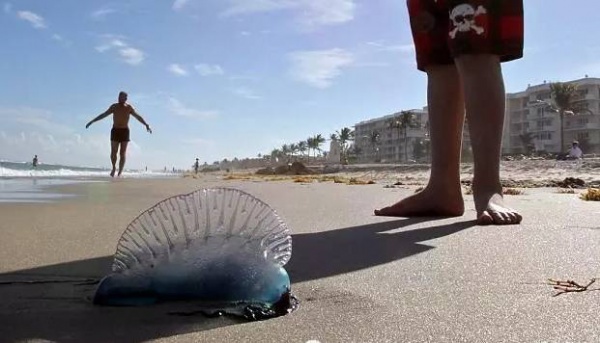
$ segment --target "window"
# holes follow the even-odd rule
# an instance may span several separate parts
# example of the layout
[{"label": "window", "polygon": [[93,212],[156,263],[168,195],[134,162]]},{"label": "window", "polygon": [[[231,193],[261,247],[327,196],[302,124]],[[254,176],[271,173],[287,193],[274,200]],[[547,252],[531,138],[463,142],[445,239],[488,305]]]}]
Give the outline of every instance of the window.
[{"label": "window", "polygon": [[589,132],[581,132],[577,134],[576,137],[579,140],[589,139]]}]

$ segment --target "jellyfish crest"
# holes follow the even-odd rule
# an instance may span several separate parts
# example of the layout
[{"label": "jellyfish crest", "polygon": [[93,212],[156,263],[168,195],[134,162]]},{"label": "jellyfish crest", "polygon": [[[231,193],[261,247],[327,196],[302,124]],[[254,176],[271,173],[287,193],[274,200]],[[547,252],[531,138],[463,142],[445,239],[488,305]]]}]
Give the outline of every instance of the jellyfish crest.
[{"label": "jellyfish crest", "polygon": [[101,281],[94,296],[94,303],[101,305],[132,306],[146,305],[166,301],[192,300],[202,303],[222,304],[225,309],[232,304],[243,306],[256,306],[260,309],[280,308],[281,301],[288,298],[291,290],[290,278],[283,267],[290,259],[292,252],[292,240],[288,228],[271,207],[246,192],[229,188],[211,188],[171,197],[162,201],[142,213],[129,224],[119,240],[112,267],[113,272]]},{"label": "jellyfish crest", "polygon": [[292,245],[288,227],[270,206],[248,193],[236,189],[226,188],[211,188],[198,190],[187,194],[177,195],[166,199],[145,211],[130,223],[119,240],[112,267],[113,273],[132,273],[136,274],[165,265],[175,264],[199,269],[208,261],[238,257],[240,259],[257,263],[271,263],[282,268],[291,258]]}]

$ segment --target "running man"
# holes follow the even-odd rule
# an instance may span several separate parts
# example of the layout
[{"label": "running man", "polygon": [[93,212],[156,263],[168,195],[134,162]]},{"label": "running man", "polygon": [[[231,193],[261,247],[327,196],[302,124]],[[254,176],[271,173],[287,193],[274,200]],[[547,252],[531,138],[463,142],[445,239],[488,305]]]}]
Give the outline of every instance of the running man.
[{"label": "running man", "polygon": [[112,170],[109,176],[114,177],[116,169],[117,155],[119,151],[119,166],[118,177],[122,174],[126,159],[126,152],[128,144],[130,140],[130,131],[128,125],[130,116],[132,116],[145,126],[148,132],[152,133],[150,126],[145,121],[135,110],[133,106],[126,102],[128,96],[126,92],[120,91],[118,98],[118,103],[112,104],[106,111],[87,123],[86,130],[92,124],[105,118],[111,114],[113,114],[113,126],[111,132],[111,156]]}]

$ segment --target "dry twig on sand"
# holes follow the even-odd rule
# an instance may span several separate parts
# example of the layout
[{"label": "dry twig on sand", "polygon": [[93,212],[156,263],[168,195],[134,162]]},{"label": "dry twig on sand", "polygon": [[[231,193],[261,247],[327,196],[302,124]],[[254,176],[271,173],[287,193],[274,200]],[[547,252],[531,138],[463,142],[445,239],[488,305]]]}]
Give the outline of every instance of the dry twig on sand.
[{"label": "dry twig on sand", "polygon": [[600,290],[600,288],[596,289],[588,289],[596,280],[594,277],[587,285],[581,285],[572,280],[561,281],[559,280],[548,279],[548,284],[553,286],[554,289],[559,291],[553,295],[554,297],[565,293],[580,292],[589,291]]}]

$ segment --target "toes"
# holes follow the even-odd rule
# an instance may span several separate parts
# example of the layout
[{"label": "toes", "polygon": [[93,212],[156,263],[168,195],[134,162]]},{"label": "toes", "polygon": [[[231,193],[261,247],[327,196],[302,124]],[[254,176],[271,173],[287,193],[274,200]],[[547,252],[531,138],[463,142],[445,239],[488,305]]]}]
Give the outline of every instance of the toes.
[{"label": "toes", "polygon": [[518,212],[514,212],[513,214],[515,215],[516,219],[515,223],[518,224],[520,224],[523,218],[522,217]]},{"label": "toes", "polygon": [[478,216],[476,223],[479,225],[490,225],[494,223],[494,220],[488,211],[484,211],[480,216]]},{"label": "toes", "polygon": [[483,212],[477,220],[477,225],[489,225],[493,224],[498,225],[504,225],[519,224],[522,220],[522,216],[518,212],[514,211],[509,211],[505,212],[503,211],[497,211],[488,210]]},{"label": "toes", "polygon": [[375,216],[387,216],[391,215],[391,207],[386,207],[379,209],[375,209],[374,212]]},{"label": "toes", "polygon": [[506,222],[505,213],[503,212],[493,211],[489,211],[493,219],[495,224],[505,224]]}]

